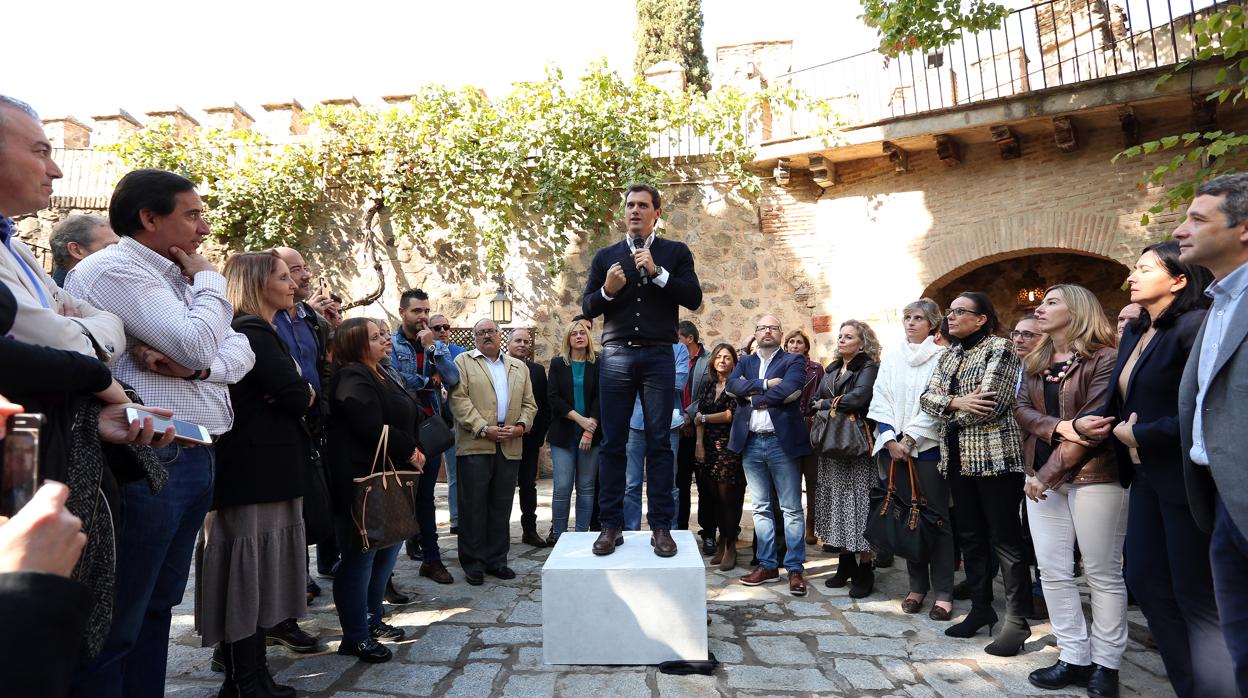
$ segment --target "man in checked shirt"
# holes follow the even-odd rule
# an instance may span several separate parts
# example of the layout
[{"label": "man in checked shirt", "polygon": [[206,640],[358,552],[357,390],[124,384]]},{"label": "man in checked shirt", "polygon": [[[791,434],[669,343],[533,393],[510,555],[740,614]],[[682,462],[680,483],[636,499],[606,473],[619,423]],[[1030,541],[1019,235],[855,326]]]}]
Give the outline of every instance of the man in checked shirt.
[{"label": "man in checked shirt", "polygon": [[[155,170],[134,170],[121,179],[112,196],[108,217],[121,242],[84,260],[71,271],[66,284],[78,298],[122,318],[128,351],[118,359],[114,372],[119,379],[133,386],[147,405],[170,409],[175,417],[202,425],[216,438],[231,429],[233,417],[228,386],[239,381],[256,361],[247,339],[230,328],[234,310],[226,298],[226,280],[197,249],[210,232],[202,216],[204,207],[192,182],[176,174]],[[168,483],[158,496],[152,494],[143,480],[124,486],[124,525],[117,557],[116,609],[112,630],[99,656],[77,683],[79,694],[102,697],[143,697],[163,695],[172,607],[183,599],[196,537],[211,502],[215,461],[214,447],[174,443],[155,452],[168,469]]]}]

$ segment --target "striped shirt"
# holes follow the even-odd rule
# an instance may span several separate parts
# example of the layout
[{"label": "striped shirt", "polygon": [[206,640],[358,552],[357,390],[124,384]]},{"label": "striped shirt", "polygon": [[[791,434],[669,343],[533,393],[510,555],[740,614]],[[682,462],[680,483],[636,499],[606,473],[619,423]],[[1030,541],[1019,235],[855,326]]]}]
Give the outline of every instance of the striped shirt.
[{"label": "striped shirt", "polygon": [[152,372],[137,363],[128,351],[120,357],[113,371],[117,378],[133,386],[146,404],[172,410],[176,418],[198,423],[217,436],[230,430],[234,418],[227,385],[240,381],[252,367],[256,359],[245,336],[232,330],[233,308],[225,296],[226,279],[216,271],[200,271],[191,285],[176,264],[127,236],[120,243],[85,258],[70,273],[66,280],[71,292],[98,308],[110,311],[123,320],[128,350],[141,341],[188,369],[211,369],[207,380],[189,381]]}]

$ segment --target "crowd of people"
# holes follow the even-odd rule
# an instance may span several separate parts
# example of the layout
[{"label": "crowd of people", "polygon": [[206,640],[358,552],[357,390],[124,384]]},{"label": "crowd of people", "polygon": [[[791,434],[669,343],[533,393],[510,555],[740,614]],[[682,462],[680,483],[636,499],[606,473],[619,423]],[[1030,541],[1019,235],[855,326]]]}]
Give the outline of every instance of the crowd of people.
[{"label": "crowd of people", "polygon": [[[548,367],[533,362],[534,334],[480,318],[472,327],[472,349],[451,342],[451,323],[419,288],[401,294],[397,328],[368,317],[347,318],[295,248],[237,253],[218,268],[198,251],[210,231],[194,183],[169,171],[137,170],[120,179],[105,218],[71,217],[52,236],[57,268],[49,275],[15,236],[12,217],[44,209],[59,171],[35,113],[21,101],[0,97],[0,349],[0,413],[39,412],[47,419],[39,449],[45,486],[0,529],[0,610],[27,634],[0,633],[3,684],[18,695],[155,696],[163,694],[171,618],[195,566],[195,628],[224,675],[221,696],[292,696],[267,669],[268,645],[315,652],[323,642],[297,625],[327,577],[343,633],[337,653],[384,663],[406,631],[386,623],[386,606],[413,601],[391,579],[404,551],[434,583],[456,583],[440,551],[435,486],[445,466],[450,529],[466,583],[512,579],[510,519],[518,489],[524,545],[553,547],[568,530],[600,532],[592,553],[608,555],[642,524],[643,502],[655,555],[676,554],[672,530],[696,527],[702,553],[722,572],[737,568],[746,491],[752,506],[753,550],[744,586],[786,581],[791,595],[805,596],[808,547],[838,558],[824,585],[861,599],[876,593],[874,571],[901,556],[868,535],[881,491],[922,502],[929,515],[920,553],[905,557],[909,588],[898,609],[944,621],[950,637],[971,638],[987,627],[989,655],[1016,656],[1031,636],[1029,620],[1050,619],[1060,660],[1029,675],[1039,688],[1086,687],[1091,696],[1116,696],[1131,596],[1144,614],[1172,685],[1179,696],[1233,696],[1248,691],[1248,611],[1239,588],[1248,573],[1248,481],[1236,464],[1248,386],[1248,359],[1239,354],[1248,326],[1248,175],[1222,176],[1203,185],[1173,240],[1145,248],[1128,280],[1132,300],[1112,324],[1094,293],[1076,284],[1057,284],[1007,333],[988,295],[966,290],[942,309],[927,297],[900,308],[905,339],[885,349],[867,322],[844,320],[827,366],[813,360],[811,336],[763,313],[747,341],[704,346],[697,324],[676,314],[702,303],[689,248],[653,235],[662,204],[655,188],[636,184],[626,191],[627,238],[596,255],[579,316],[559,330]],[[380,469],[421,475],[413,492],[414,537],[380,546],[355,504],[355,483]],[[540,451],[548,443],[553,471],[551,527],[538,531],[536,481]],[[832,428],[846,428],[860,447],[829,446]],[[169,416],[202,427],[202,437],[162,424]],[[1081,573],[1092,595],[1090,627],[1076,581]],[[1005,595],[1003,619],[992,606],[997,573]],[[971,602],[957,623],[955,601]]]}]

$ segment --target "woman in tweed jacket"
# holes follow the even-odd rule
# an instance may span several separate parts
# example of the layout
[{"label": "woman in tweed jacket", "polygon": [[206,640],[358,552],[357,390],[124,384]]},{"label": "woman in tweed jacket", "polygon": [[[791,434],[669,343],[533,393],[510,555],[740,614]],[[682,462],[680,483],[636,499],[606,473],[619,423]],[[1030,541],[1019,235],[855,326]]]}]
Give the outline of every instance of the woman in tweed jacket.
[{"label": "woman in tweed jacket", "polygon": [[920,401],[923,412],[940,419],[940,471],[947,477],[955,508],[953,516],[972,593],[972,609],[963,621],[945,630],[948,636],[970,638],[987,625],[991,634],[998,618],[992,607],[992,578],[989,572],[989,546],[991,542],[1000,561],[1007,599],[1005,627],[984,650],[998,656],[1014,656],[1031,633],[1025,617],[1032,611],[1028,567],[1022,556],[1023,542],[1019,513],[1023,490],[1023,462],[1020,429],[1012,414],[1020,365],[1009,340],[993,335],[999,325],[996,313],[986,294],[966,291],[953,300],[946,314],[954,345],[942,357]]}]

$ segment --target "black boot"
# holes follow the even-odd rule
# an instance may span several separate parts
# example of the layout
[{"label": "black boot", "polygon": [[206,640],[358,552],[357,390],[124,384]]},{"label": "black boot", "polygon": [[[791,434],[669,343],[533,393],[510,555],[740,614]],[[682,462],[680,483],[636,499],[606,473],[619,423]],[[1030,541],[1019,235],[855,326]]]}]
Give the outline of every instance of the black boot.
[{"label": "black boot", "polygon": [[1109,668],[1093,663],[1092,672],[1087,684],[1087,695],[1091,698],[1119,698],[1118,670]]},{"label": "black boot", "polygon": [[1031,634],[1030,628],[1026,620],[1020,617],[1007,617],[1001,633],[997,635],[992,643],[985,647],[985,652],[997,656],[1008,657],[1017,655],[1024,644]]},{"label": "black boot", "polygon": [[872,562],[861,563],[860,561],[852,577],[852,583],[849,596],[853,598],[864,598],[872,593],[874,586],[874,567]]},{"label": "black boot", "polygon": [[259,684],[257,673],[256,654],[252,637],[233,643],[221,643],[222,657],[225,668],[225,679],[218,693],[218,698],[267,698],[267,694]]},{"label": "black boot", "polygon": [[857,555],[851,553],[841,553],[839,556],[837,570],[834,576],[824,581],[825,586],[829,588],[841,588],[845,586],[854,574],[858,567]]},{"label": "black boot", "polygon": [[1086,686],[1093,667],[1089,665],[1074,665],[1060,660],[1054,665],[1033,671],[1029,674],[1028,679],[1031,684],[1040,688],[1048,690],[1059,690],[1071,685],[1080,686]]},{"label": "black boot", "polygon": [[252,638],[253,645],[256,652],[257,679],[260,686],[263,690],[262,694],[276,698],[293,698],[298,694],[293,687],[277,684],[270,672],[267,663],[267,645],[264,631],[259,631],[256,636]]},{"label": "black boot", "polygon": [[981,606],[972,606],[971,610],[963,620],[945,630],[946,636],[961,638],[969,638],[975,635],[982,627],[988,626],[990,635],[999,618],[996,613],[991,607]]}]

